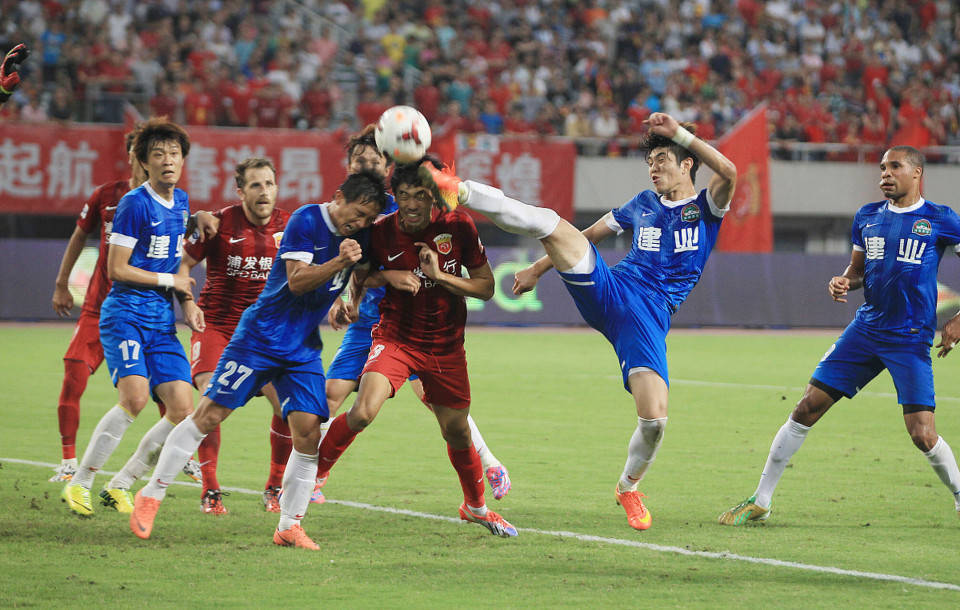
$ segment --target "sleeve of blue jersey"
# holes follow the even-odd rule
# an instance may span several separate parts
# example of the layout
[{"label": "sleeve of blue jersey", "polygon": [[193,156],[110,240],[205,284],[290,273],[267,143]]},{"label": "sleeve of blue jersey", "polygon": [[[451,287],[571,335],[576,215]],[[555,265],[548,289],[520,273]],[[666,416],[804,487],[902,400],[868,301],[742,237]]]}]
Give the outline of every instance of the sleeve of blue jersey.
[{"label": "sleeve of blue jersey", "polygon": [[941,206],[943,213],[939,239],[943,244],[951,246],[957,246],[960,242],[960,216],[951,208],[947,206]]},{"label": "sleeve of blue jersey", "polygon": [[112,226],[112,233],[129,237],[139,239],[144,225],[146,221],[145,219],[142,201],[131,192],[125,195],[118,204]]},{"label": "sleeve of blue jersey", "polygon": [[851,241],[854,247],[858,247],[860,249],[865,249],[862,235],[861,222],[861,217],[863,209],[861,208],[855,215],[852,225],[851,232]]},{"label": "sleeve of blue jersey", "polygon": [[636,212],[636,208],[640,197],[640,193],[618,208],[612,210],[613,217],[623,230],[632,230],[634,226],[633,217]]}]

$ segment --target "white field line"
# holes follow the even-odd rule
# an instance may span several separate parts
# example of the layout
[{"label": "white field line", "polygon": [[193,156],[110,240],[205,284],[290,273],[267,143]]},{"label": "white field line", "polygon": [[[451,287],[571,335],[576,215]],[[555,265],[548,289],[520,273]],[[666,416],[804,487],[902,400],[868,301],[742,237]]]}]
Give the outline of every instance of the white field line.
[{"label": "white field line", "polygon": [[[686,548],[597,536],[566,531],[554,531],[519,527],[517,531],[532,534],[568,538],[588,542],[637,548],[663,553],[670,553],[701,558],[734,560],[757,564],[858,578],[899,583],[927,588],[960,591],[960,585],[933,581],[891,574],[868,572],[767,558],[746,556],[724,551],[716,552],[691,550]],[[447,516],[343,500],[335,500],[328,498],[327,503],[361,509],[424,519],[454,523],[461,523],[461,519]],[[0,458],[0,463],[8,462],[47,468],[56,468],[57,464],[12,458]],[[224,491],[235,493],[260,496],[262,491],[236,487],[222,487]],[[176,485],[200,487],[198,483],[174,481]],[[99,474],[116,474],[108,471],[99,471]]]}]

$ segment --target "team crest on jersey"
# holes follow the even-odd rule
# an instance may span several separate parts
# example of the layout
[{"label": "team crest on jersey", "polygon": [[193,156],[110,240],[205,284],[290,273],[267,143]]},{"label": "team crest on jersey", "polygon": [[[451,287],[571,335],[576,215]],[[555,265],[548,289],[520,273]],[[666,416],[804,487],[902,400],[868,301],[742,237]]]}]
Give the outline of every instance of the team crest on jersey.
[{"label": "team crest on jersey", "polygon": [[438,251],[442,254],[447,255],[452,251],[452,235],[448,233],[442,233],[433,238],[435,243],[436,243]]},{"label": "team crest on jersey", "polygon": [[681,219],[686,222],[694,222],[699,220],[701,216],[700,208],[694,203],[689,203],[682,208],[681,213]]},{"label": "team crest on jersey", "polygon": [[276,248],[279,248],[282,240],[283,234],[283,232],[277,232],[273,234],[273,236]]},{"label": "team crest on jersey", "polygon": [[916,221],[913,225],[912,229],[912,233],[916,234],[920,236],[929,236],[932,232],[932,228],[931,223],[925,219],[921,219]]},{"label": "team crest on jersey", "polygon": [[185,211],[182,212],[183,216],[183,225],[185,229],[187,225],[189,217],[189,212]]}]

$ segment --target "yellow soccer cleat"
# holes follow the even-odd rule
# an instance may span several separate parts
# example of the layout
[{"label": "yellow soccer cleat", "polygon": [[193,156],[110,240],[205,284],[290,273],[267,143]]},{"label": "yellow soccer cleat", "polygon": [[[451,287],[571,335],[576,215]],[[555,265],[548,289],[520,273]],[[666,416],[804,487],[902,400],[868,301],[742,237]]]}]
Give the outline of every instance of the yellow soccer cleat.
[{"label": "yellow soccer cleat", "polygon": [[118,488],[108,488],[104,487],[99,494],[103,506],[115,509],[118,513],[129,514],[133,512],[133,497],[128,489]]},{"label": "yellow soccer cleat", "polygon": [[453,169],[447,167],[441,170],[436,168],[430,160],[426,160],[419,165],[418,174],[424,185],[431,188],[437,203],[444,211],[449,212],[457,208],[460,203],[460,191],[462,183],[461,179],[455,174]]},{"label": "yellow soccer cleat", "polygon": [[721,514],[718,518],[718,522],[723,525],[729,525],[738,526],[750,521],[765,521],[770,515],[772,511],[768,508],[762,508],[756,504],[756,496],[754,495]]},{"label": "yellow soccer cleat", "polygon": [[630,527],[639,530],[644,530],[649,529],[652,524],[652,517],[650,513],[646,508],[642,500],[645,496],[641,493],[637,491],[620,492],[618,484],[615,488],[615,495],[617,504],[622,506],[625,510]]},{"label": "yellow soccer cleat", "polygon": [[93,512],[90,494],[90,490],[85,488],[80,485],[68,483],[63,489],[61,496],[63,501],[67,503],[68,507],[74,512],[81,516],[91,516]]}]

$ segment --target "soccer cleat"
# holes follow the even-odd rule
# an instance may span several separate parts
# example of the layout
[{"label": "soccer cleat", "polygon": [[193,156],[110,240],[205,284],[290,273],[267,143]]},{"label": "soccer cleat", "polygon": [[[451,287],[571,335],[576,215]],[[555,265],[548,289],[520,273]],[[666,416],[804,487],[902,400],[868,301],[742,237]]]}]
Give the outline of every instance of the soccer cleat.
[{"label": "soccer cleat", "polygon": [[486,515],[482,516],[474,514],[464,502],[459,508],[459,515],[462,520],[480,524],[485,527],[494,535],[505,537],[514,537],[518,536],[518,532],[516,528],[497,513],[488,509]]},{"label": "soccer cleat", "polygon": [[133,511],[133,499],[132,495],[128,489],[118,488],[108,488],[104,487],[100,492],[101,504],[106,507],[113,508],[119,513],[128,514]]},{"label": "soccer cleat", "polygon": [[70,482],[76,473],[77,467],[76,458],[63,460],[59,466],[54,468],[55,474],[49,480],[49,482]]},{"label": "soccer cleat", "polygon": [[202,495],[201,506],[202,512],[208,514],[223,515],[229,512],[222,503],[222,496],[229,494],[220,490],[208,490]]},{"label": "soccer cleat", "polygon": [[279,497],[281,489],[278,487],[269,487],[263,492],[262,499],[266,512],[276,513],[280,513],[281,509],[279,503]]},{"label": "soccer cleat", "polygon": [[151,534],[154,521],[160,505],[160,500],[147,496],[142,495],[142,490],[135,495],[134,504],[134,508],[130,517],[130,527],[132,532],[137,536],[143,539],[148,539]]},{"label": "soccer cleat", "polygon": [[718,522],[723,525],[729,525],[738,526],[750,521],[765,521],[770,515],[772,511],[768,508],[762,508],[756,504],[756,496],[754,495],[739,504],[722,513],[718,518]]},{"label": "soccer cleat", "polygon": [[425,161],[419,165],[418,175],[425,186],[429,186],[433,192],[436,201],[444,211],[450,212],[459,206],[459,194],[462,181],[454,172],[452,168],[447,167],[441,170],[437,169],[430,161]]},{"label": "soccer cleat", "polygon": [[281,531],[277,529],[274,534],[273,539],[274,544],[281,546],[290,546],[312,550],[319,550],[319,546],[311,540],[300,525],[293,525],[291,528]]},{"label": "soccer cleat", "polygon": [[318,474],[316,481],[316,488],[320,488],[324,487],[330,475],[329,471],[323,474],[322,476]]},{"label": "soccer cleat", "polygon": [[508,472],[505,467],[501,465],[493,467],[487,469],[485,474],[490,486],[494,498],[499,500],[506,496],[511,488],[511,481]]},{"label": "soccer cleat", "polygon": [[67,503],[68,507],[74,512],[81,516],[91,516],[93,512],[90,494],[90,490],[85,488],[80,485],[67,483],[69,484],[65,485],[61,494],[62,500]]},{"label": "soccer cleat", "polygon": [[617,504],[621,505],[624,508],[627,515],[628,523],[632,528],[639,530],[647,530],[652,524],[652,517],[650,513],[646,508],[642,500],[645,496],[641,493],[636,491],[620,492],[618,485],[615,490]]},{"label": "soccer cleat", "polygon": [[323,485],[318,478],[313,491],[310,498],[310,503],[317,504],[322,504],[326,502],[326,498],[321,489]]},{"label": "soccer cleat", "polygon": [[191,458],[183,467],[182,472],[194,481],[202,484],[202,472],[200,464],[195,460]]}]

